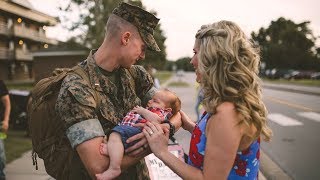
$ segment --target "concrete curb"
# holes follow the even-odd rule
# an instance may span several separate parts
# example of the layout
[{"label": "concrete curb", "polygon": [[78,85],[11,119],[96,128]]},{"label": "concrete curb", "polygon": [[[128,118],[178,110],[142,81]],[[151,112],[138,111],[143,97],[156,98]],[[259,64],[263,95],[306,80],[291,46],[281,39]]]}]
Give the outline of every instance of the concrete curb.
[{"label": "concrete curb", "polygon": [[287,175],[277,164],[260,149],[260,170],[265,177],[266,179],[271,180],[292,180],[292,178]]},{"label": "concrete curb", "polygon": [[262,85],[263,87],[264,88],[278,90],[291,92],[304,94],[313,95],[320,96],[320,92],[311,91],[307,91],[293,88],[282,87],[278,87],[273,85]]}]

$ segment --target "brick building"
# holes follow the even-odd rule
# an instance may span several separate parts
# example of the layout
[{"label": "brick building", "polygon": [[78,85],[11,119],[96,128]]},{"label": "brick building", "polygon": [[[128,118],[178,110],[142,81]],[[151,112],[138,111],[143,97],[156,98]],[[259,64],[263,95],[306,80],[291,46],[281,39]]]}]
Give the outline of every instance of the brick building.
[{"label": "brick building", "polygon": [[58,21],[53,17],[40,12],[34,9],[28,0],[0,0],[0,79],[7,80],[26,80],[34,79],[33,52],[50,47],[58,44],[58,41],[46,37],[45,32],[47,27],[56,25]]}]

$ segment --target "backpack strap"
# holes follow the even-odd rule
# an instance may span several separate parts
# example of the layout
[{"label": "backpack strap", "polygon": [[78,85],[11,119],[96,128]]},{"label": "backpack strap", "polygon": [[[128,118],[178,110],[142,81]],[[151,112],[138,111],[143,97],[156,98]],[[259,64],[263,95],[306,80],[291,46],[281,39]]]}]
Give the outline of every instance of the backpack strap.
[{"label": "backpack strap", "polygon": [[133,80],[130,81],[131,86],[133,87],[136,92],[136,90],[135,81],[137,77],[137,75],[134,71],[134,68],[129,68],[131,69],[125,69],[130,72],[129,73],[131,77]]},{"label": "backpack strap", "polygon": [[68,73],[74,73],[78,75],[88,83],[90,87],[94,90],[94,94],[93,94],[97,104],[96,109],[97,110],[99,109],[101,101],[101,99],[100,95],[97,91],[93,86],[88,75],[88,74],[81,66],[77,65],[72,68],[72,70]]}]

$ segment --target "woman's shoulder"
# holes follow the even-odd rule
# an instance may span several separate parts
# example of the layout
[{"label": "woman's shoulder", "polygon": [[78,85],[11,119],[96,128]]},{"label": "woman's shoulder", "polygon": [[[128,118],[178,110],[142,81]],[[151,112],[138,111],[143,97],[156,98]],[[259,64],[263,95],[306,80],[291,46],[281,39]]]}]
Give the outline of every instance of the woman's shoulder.
[{"label": "woman's shoulder", "polygon": [[219,104],[216,109],[217,114],[223,114],[227,113],[236,112],[235,104],[231,102],[224,102],[220,104]]}]

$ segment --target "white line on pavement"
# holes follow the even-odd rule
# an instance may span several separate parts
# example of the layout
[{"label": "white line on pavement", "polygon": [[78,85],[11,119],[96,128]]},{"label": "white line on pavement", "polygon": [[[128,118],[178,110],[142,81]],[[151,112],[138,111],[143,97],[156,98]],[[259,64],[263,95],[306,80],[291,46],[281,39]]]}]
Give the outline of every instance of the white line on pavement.
[{"label": "white line on pavement", "polygon": [[289,117],[285,116],[281,114],[273,113],[272,113],[268,115],[268,119],[269,119],[274,122],[282,126],[296,126],[303,125],[303,123]]},{"label": "white line on pavement", "polygon": [[297,113],[298,115],[309,119],[313,120],[317,122],[320,122],[320,114],[319,113],[311,112],[301,112]]}]

